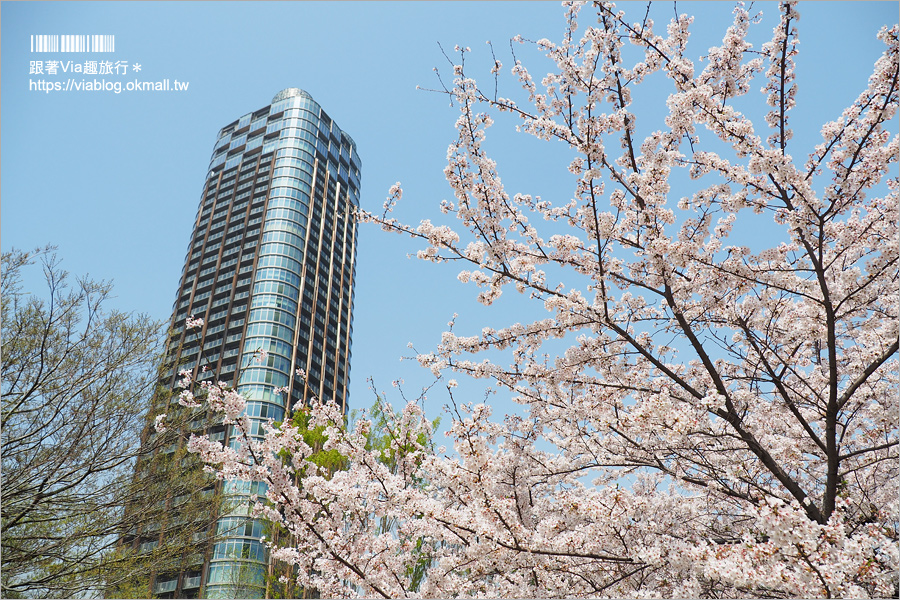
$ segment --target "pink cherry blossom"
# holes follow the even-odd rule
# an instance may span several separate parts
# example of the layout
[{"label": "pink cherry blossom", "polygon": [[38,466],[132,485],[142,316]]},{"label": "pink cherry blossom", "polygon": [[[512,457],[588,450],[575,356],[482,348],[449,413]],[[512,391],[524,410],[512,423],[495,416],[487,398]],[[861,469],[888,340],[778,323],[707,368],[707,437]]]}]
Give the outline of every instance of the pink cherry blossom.
[{"label": "pink cherry blossom", "polygon": [[[453,320],[432,351],[417,354],[418,362],[448,383],[447,448],[439,447],[419,399],[346,423],[340,406],[314,398],[305,410],[346,466],[333,472],[321,468],[300,430],[290,420],[252,436],[243,398],[222,384],[203,382],[199,394],[233,426],[242,443],[227,447],[201,436],[188,444],[221,478],[266,482],[252,512],[288,530],[280,545],[269,542],[273,559],[291,566],[299,585],[327,597],[896,597],[900,562],[898,439],[898,359],[900,138],[897,134],[900,49],[896,24],[877,33],[885,49],[849,108],[821,128],[822,144],[805,149],[790,130],[803,110],[797,91],[800,13],[796,2],[781,2],[770,40],[755,49],[750,40],[760,18],[740,5],[719,46],[690,51],[691,17],[677,14],[661,29],[643,11],[635,22],[611,3],[567,3],[561,41],[513,39],[545,55],[552,71],[536,78],[514,54],[511,72],[522,88],[514,101],[478,86],[460,46],[448,94],[459,111],[444,173],[453,193],[428,220],[409,226],[390,216],[403,191],[393,185],[381,217],[361,210],[359,218],[418,241],[423,261],[460,263],[459,282],[478,288],[477,300],[489,307],[519,293],[534,304],[535,318],[517,324],[495,306],[483,313],[496,320],[467,333]],[[569,153],[560,171],[573,193],[546,199],[508,190],[485,142],[493,128],[510,122],[523,134],[564,146]],[[521,415],[495,415],[490,404],[459,398],[462,378],[481,379],[522,405]],[[638,105],[659,102],[668,115],[657,123],[639,123]]]}]

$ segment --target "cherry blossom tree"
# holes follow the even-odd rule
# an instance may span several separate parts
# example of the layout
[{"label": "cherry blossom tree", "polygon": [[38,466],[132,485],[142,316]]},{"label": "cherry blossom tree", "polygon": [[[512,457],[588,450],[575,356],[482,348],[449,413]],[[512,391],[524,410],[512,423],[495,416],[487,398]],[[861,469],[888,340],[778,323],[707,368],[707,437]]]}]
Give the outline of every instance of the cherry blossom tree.
[{"label": "cherry blossom tree", "polygon": [[[314,453],[290,422],[228,449],[201,437],[190,444],[222,477],[264,481],[269,489],[254,510],[292,533],[293,546],[271,549],[274,556],[297,566],[297,583],[327,596],[694,597],[896,597],[898,593],[898,187],[898,26],[876,33],[885,46],[867,85],[841,115],[821,127],[821,144],[805,149],[792,138],[791,121],[801,118],[797,102],[798,6],[785,1],[770,41],[755,50],[748,39],[756,18],[740,5],[721,43],[697,62],[687,54],[692,17],[678,14],[660,33],[648,15],[634,23],[611,3],[565,5],[566,30],[562,42],[533,41],[555,66],[539,83],[515,57],[512,71],[525,93],[520,103],[479,86],[466,70],[467,48],[459,49],[452,87],[443,88],[460,111],[445,173],[455,195],[440,208],[458,224],[406,226],[389,214],[402,192],[395,186],[381,216],[363,213],[362,218],[424,242],[423,260],[462,263],[459,280],[479,287],[478,300],[487,306],[512,289],[546,310],[546,318],[463,336],[449,330],[434,351],[417,357],[437,375],[482,378],[511,393],[524,414],[493,420],[488,404],[457,404],[450,379],[452,450],[433,447],[431,426],[416,401],[388,415],[383,428],[395,451],[391,465],[366,443],[372,419],[345,428],[338,406],[314,403],[313,423],[326,428],[327,446],[347,458],[347,469],[327,473],[308,458]],[[484,142],[495,118],[512,118],[522,133],[563,144],[575,155],[568,168],[574,191],[567,202],[507,192]],[[207,384],[207,392],[239,432],[251,431],[240,396]],[[655,132],[637,129],[636,99],[664,102],[668,114]],[[764,117],[752,123],[749,115],[761,87]]]}]

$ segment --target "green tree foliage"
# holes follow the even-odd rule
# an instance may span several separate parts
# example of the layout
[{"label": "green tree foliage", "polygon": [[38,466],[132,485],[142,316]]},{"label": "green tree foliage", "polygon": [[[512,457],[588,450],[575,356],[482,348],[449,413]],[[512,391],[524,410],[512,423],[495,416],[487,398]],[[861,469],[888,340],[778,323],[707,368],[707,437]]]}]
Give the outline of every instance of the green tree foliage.
[{"label": "green tree foliage", "polygon": [[[397,434],[396,414],[381,396],[377,396],[374,404],[364,411],[352,410],[346,422],[342,424],[344,429],[352,429],[358,418],[368,418],[372,423],[368,431],[366,449],[377,452],[381,462],[394,472],[397,467],[399,458],[413,450],[411,443],[404,443]],[[313,451],[307,460],[325,473],[332,473],[349,467],[349,459],[334,448],[326,448],[328,438],[325,425],[311,425],[311,411],[305,406],[295,411],[291,417],[290,423],[298,429],[298,434]],[[314,598],[318,596],[315,590],[305,589],[297,584],[294,568],[289,564],[272,560],[268,568],[266,598]],[[266,523],[266,538],[278,546],[294,546],[287,528],[271,523]],[[410,576],[420,583],[432,559],[423,553],[419,561],[410,568]],[[385,519],[379,524],[378,533],[392,531],[396,524]],[[430,445],[431,441],[422,434],[417,441],[422,445]],[[286,451],[282,451],[282,458],[288,462],[291,458]],[[437,428],[440,418],[433,421],[433,431]],[[298,474],[300,479],[307,474],[302,469]],[[417,539],[417,548],[423,548],[422,541]]]},{"label": "green tree foliage", "polygon": [[[107,282],[71,277],[62,268],[51,247],[29,253],[15,250],[2,254],[2,593],[2,597],[73,597],[77,595],[105,595],[109,589],[132,595],[146,595],[148,571],[157,571],[185,549],[166,542],[141,554],[124,542],[132,533],[158,528],[167,508],[178,494],[156,468],[154,476],[134,477],[136,460],[166,462],[195,459],[160,452],[170,441],[163,437],[148,439],[146,418],[160,351],[162,324],[145,316],[107,309],[113,287]],[[47,286],[42,295],[24,283],[39,280],[36,269],[41,268]],[[184,480],[182,496],[191,499],[196,489],[196,481]],[[127,503],[141,497],[141,510],[126,511]]]}]

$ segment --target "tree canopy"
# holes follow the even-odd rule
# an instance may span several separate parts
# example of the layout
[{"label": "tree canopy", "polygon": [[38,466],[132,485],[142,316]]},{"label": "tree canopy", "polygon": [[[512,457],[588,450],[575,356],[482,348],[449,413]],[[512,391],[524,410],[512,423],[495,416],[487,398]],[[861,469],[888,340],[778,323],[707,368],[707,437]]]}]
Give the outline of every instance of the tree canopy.
[{"label": "tree canopy", "polygon": [[[63,269],[52,248],[31,252],[11,251],[2,255],[2,507],[2,597],[70,598],[79,595],[103,596],[125,586],[133,593],[150,593],[146,586],[151,570],[165,568],[179,560],[194,527],[181,526],[181,533],[143,556],[122,541],[138,531],[158,530],[167,517],[166,502],[178,494],[195,495],[197,479],[165,477],[162,465],[135,478],[136,461],[172,463],[169,455],[154,453],[173,440],[162,437],[141,440],[150,425],[146,419],[155,387],[164,327],[148,317],[108,309],[112,285],[85,277],[74,279]],[[43,292],[32,285],[39,264],[47,287]],[[137,500],[141,507],[126,512]]]},{"label": "tree canopy", "polygon": [[[266,482],[268,491],[255,510],[291,532],[295,546],[274,549],[274,555],[297,566],[297,582],[329,596],[656,597],[892,597],[898,594],[898,175],[898,26],[876,32],[885,49],[853,103],[821,128],[822,142],[806,149],[794,140],[790,124],[803,116],[797,103],[798,5],[784,1],[770,40],[755,49],[748,40],[756,16],[740,5],[719,46],[707,50],[701,63],[688,52],[692,18],[678,13],[661,31],[647,13],[637,22],[606,2],[566,5],[564,38],[531,42],[549,58],[553,69],[538,81],[514,54],[512,72],[524,90],[524,101],[504,98],[473,80],[466,64],[467,48],[457,48],[452,87],[443,88],[460,111],[445,173],[455,197],[440,206],[457,224],[404,225],[389,214],[403,192],[394,186],[382,216],[364,213],[362,218],[423,241],[420,259],[463,264],[458,278],[481,289],[477,300],[491,306],[504,291],[515,290],[546,310],[547,318],[462,335],[449,330],[434,352],[418,355],[421,363],[441,376],[453,373],[486,379],[510,392],[526,413],[496,421],[485,403],[461,403],[451,415],[449,454],[424,443],[432,428],[416,402],[391,415],[391,444],[399,453],[389,470],[366,440],[372,421],[360,420],[352,431],[341,427],[339,408],[321,403],[311,413],[333,448],[349,459],[348,468],[327,477],[315,468],[312,449],[288,423],[234,450],[199,438],[190,447],[227,476]],[[506,119],[537,139],[564,144],[575,156],[564,173],[574,189],[570,199],[549,199],[507,192],[484,142],[496,120]],[[663,103],[668,116],[649,134],[637,128],[637,100]],[[236,401],[225,408],[239,431],[249,431]],[[741,111],[761,99],[757,122]],[[283,448],[293,457],[287,464],[276,457]],[[494,79],[503,67],[495,57]]]}]

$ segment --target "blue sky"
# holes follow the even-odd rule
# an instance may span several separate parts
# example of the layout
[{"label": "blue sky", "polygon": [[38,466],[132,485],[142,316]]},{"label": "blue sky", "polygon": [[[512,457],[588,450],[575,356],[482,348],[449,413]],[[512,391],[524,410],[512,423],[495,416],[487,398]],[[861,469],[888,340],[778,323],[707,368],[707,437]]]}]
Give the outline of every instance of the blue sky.
[{"label": "blue sky", "polygon": [[[115,308],[169,318],[213,143],[219,127],[266,104],[283,87],[300,87],[308,91],[356,142],[363,162],[362,206],[378,210],[393,182],[402,181],[405,193],[398,215],[407,221],[440,220],[439,201],[453,195],[442,174],[457,112],[444,95],[416,89],[438,87],[434,66],[450,81],[449,66],[438,44],[450,53],[456,44],[473,48],[467,66],[487,83],[491,61],[488,39],[505,66],[500,95],[513,93],[509,39],[518,33],[529,39],[560,39],[563,29],[562,8],[554,2],[3,2],[0,6],[2,55],[0,166],[0,244],[4,250],[55,244],[69,271],[115,281]],[[411,392],[430,381],[430,375],[412,362],[400,363],[411,341],[420,352],[434,349],[452,314],[459,313],[457,332],[470,333],[537,316],[518,298],[487,309],[475,304],[476,291],[457,282],[454,266],[426,264],[408,257],[419,245],[365,225],[360,231],[352,365],[351,408],[372,404],[365,379],[373,375],[380,389],[389,389],[391,380],[404,378]],[[897,21],[897,2],[800,2],[799,108],[792,121],[804,156],[818,140],[819,125],[835,117],[861,91],[882,48],[875,35],[881,26]],[[491,142],[509,190],[566,200],[573,187],[565,171],[566,152],[514,134],[500,121]],[[29,89],[29,80],[65,81],[70,75],[29,75],[30,60],[126,60],[128,74],[108,80],[177,80],[190,83],[183,92],[44,92]],[[117,50],[110,54],[31,54],[29,37],[34,34],[114,34]],[[678,11],[698,14],[690,47],[696,57],[718,41],[731,21],[731,3],[678,2]],[[778,15],[773,2],[756,2],[765,15],[754,36],[764,42]],[[538,79],[550,65],[518,45],[516,51]],[[660,128],[666,91],[660,92],[656,108],[647,109],[647,127]],[[660,24],[673,14],[671,3],[654,2],[652,13]],[[621,3],[633,21],[643,17],[645,3]],[[484,384],[464,386],[470,400],[479,401]],[[437,393],[431,406],[435,411],[447,398]],[[134,62],[142,66],[140,74],[132,74]]]}]

